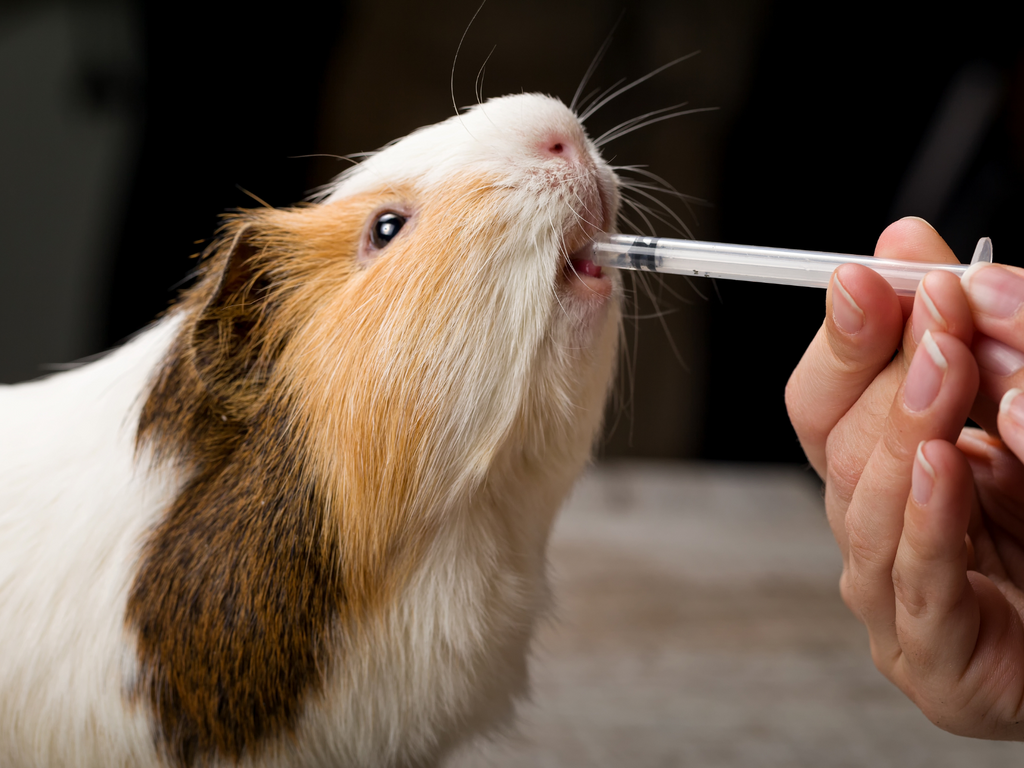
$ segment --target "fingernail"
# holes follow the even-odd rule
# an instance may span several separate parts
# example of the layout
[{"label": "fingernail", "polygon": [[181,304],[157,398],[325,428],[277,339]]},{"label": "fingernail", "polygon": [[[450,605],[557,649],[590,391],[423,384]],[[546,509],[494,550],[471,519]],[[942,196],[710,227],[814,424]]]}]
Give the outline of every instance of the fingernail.
[{"label": "fingernail", "polygon": [[925,457],[923,452],[924,440],[917,446],[912,472],[912,495],[916,503],[923,506],[927,504],[932,494],[936,477],[935,470]]},{"label": "fingernail", "polygon": [[924,219],[920,217],[914,216],[906,216],[900,220],[912,220],[917,221],[925,225],[934,231],[934,227],[930,223]]},{"label": "fingernail", "polygon": [[979,429],[965,427],[959,436],[956,445],[966,452],[978,455],[982,454],[990,457],[998,453],[1000,446],[1000,441]]},{"label": "fingernail", "polygon": [[1000,402],[999,411],[1001,416],[1008,416],[1015,424],[1019,428],[1024,428],[1024,398],[1019,397],[1024,391],[1018,388],[1012,388],[1005,393]]},{"label": "fingernail", "polygon": [[983,313],[999,318],[1005,318],[1014,315],[1024,302],[1024,279],[1009,270],[990,264],[974,264],[966,271],[961,282],[962,288],[968,296],[973,308]]},{"label": "fingernail", "polygon": [[979,367],[998,376],[1008,376],[1024,368],[1024,354],[990,337],[979,337],[975,339],[972,349]]},{"label": "fingernail", "polygon": [[927,409],[938,395],[948,364],[934,340],[930,331],[925,331],[918,349],[910,365],[905,384],[904,401],[909,410],[919,412]]},{"label": "fingernail", "polygon": [[913,313],[912,334],[916,343],[920,343],[923,332],[931,327],[944,331],[948,329],[948,325],[928,293],[926,286],[928,276],[919,284],[918,299],[914,304]]},{"label": "fingernail", "polygon": [[837,272],[834,277],[833,283],[835,288],[833,295],[833,318],[836,325],[844,332],[851,335],[855,334],[863,328],[865,320],[865,315],[841,282]]}]

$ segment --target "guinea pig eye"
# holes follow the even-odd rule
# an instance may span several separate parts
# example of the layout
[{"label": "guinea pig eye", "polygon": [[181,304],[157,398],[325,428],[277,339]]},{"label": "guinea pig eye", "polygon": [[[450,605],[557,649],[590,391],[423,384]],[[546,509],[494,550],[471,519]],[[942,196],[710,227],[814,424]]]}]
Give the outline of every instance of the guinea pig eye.
[{"label": "guinea pig eye", "polygon": [[396,213],[389,212],[382,214],[377,218],[372,227],[370,233],[371,244],[378,249],[385,247],[398,233],[406,222],[406,218]]}]

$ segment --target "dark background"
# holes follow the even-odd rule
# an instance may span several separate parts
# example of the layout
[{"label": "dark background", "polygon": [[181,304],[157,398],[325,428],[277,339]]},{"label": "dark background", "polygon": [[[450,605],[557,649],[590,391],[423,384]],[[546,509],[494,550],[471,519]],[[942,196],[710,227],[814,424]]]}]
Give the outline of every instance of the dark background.
[{"label": "dark background", "polygon": [[[71,3],[9,3],[0,9],[0,314],[0,382],[21,381],[116,343],[145,325],[171,301],[224,210],[257,205],[247,192],[274,205],[293,204],[346,166],[337,156],[372,148],[453,113],[449,84],[456,50],[477,2],[312,2],[273,6],[218,2],[134,3],[124,0],[96,0]],[[456,102],[471,105],[478,74],[486,59],[485,96],[531,89],[570,99],[594,54],[621,14],[614,40],[594,79],[595,87],[637,77],[681,55],[702,51],[603,108],[587,125],[593,136],[634,115],[678,103],[720,109],[654,125],[608,146],[615,163],[641,163],[707,204],[690,209],[666,198],[698,239],[871,254],[877,235],[893,219],[909,214],[927,217],[965,261],[979,236],[992,236],[997,261],[1020,264],[1024,250],[1017,221],[1024,202],[1024,62],[1018,24],[1007,4],[977,2],[940,15],[931,4],[864,2],[846,5],[792,0],[589,2],[546,0],[489,0],[466,35],[453,78]],[[782,403],[785,380],[822,319],[824,293],[816,290],[728,282],[688,281],[668,276],[645,287],[626,280],[634,299],[620,378],[602,454],[745,461],[803,462]],[[669,225],[653,222],[658,234],[676,235]]]}]

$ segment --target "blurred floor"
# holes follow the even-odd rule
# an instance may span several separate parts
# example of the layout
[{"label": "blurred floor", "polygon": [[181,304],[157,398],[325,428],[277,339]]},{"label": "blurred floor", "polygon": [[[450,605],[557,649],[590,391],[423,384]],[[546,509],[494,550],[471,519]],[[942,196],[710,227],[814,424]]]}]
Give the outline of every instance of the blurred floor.
[{"label": "blurred floor", "polygon": [[1024,745],[966,740],[938,730],[872,667],[864,630],[848,613],[837,592],[840,563],[816,485],[800,469],[702,464],[617,463],[600,465],[585,477],[556,525],[550,552],[556,605],[555,618],[541,630],[532,664],[533,701],[521,708],[520,734],[471,747],[449,765],[511,768],[721,766],[901,766],[1004,766],[1024,762]]}]

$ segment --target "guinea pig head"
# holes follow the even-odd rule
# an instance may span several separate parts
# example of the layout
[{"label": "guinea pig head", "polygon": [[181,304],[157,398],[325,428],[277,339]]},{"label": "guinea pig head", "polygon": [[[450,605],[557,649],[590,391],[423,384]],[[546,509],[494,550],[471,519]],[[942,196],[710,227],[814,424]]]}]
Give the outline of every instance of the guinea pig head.
[{"label": "guinea pig head", "polygon": [[[342,176],[323,201],[323,214],[365,199],[356,262],[361,268],[344,286],[317,303],[317,314],[296,337],[287,365],[295,387],[312,385],[316,392],[308,401],[309,434],[324,442],[316,453],[334,464],[323,473],[351,487],[372,468],[401,467],[400,473],[377,476],[366,509],[403,507],[425,522],[454,498],[475,492],[501,458],[567,470],[555,457],[589,455],[608,389],[618,327],[617,282],[586,259],[593,235],[613,225],[618,205],[617,185],[610,169],[595,152],[574,115],[557,100],[529,95],[492,100],[461,116],[415,132]],[[374,241],[376,232],[396,215],[405,223],[383,247]]]}]

